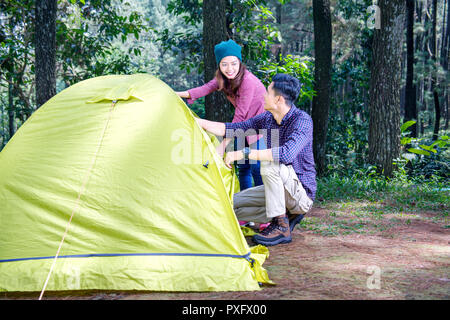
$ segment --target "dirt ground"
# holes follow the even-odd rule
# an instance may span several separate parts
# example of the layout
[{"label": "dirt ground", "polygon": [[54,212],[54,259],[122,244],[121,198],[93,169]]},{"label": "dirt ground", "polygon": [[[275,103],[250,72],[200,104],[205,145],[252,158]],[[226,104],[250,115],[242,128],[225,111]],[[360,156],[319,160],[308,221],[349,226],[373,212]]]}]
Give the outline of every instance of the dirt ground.
[{"label": "dirt ground", "polygon": [[[352,215],[341,214],[352,210],[338,211],[321,207],[313,209],[297,228],[293,231],[293,241],[287,244],[270,247],[270,256],[263,265],[276,285],[262,287],[262,291],[252,292],[173,293],[149,292],[88,292],[46,293],[46,299],[71,300],[75,299],[102,300],[130,299],[135,300],[174,299],[178,300],[187,299],[265,300],[270,299],[311,299],[315,300],[334,299],[348,300],[352,299],[422,299],[445,300],[450,299],[450,232],[447,215],[441,212],[417,211],[412,214],[385,214],[381,217],[360,217],[356,221]],[[0,299],[35,299],[34,294],[0,294]]]}]

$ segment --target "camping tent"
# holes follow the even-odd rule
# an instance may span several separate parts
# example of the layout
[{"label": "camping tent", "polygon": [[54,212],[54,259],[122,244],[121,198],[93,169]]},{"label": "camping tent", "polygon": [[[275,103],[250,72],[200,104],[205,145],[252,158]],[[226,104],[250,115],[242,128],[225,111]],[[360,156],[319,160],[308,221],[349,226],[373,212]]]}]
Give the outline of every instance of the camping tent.
[{"label": "camping tent", "polygon": [[34,113],[22,126],[0,154],[0,291],[38,291],[96,289],[107,290],[205,291],[259,290],[259,282],[270,282],[262,265],[266,256],[250,250],[241,231],[232,207],[232,195],[238,188],[233,171],[227,168],[215,151],[215,138],[199,127],[192,112],[169,86],[151,75],[139,74],[127,76],[105,76],[82,81],[60,92]]}]

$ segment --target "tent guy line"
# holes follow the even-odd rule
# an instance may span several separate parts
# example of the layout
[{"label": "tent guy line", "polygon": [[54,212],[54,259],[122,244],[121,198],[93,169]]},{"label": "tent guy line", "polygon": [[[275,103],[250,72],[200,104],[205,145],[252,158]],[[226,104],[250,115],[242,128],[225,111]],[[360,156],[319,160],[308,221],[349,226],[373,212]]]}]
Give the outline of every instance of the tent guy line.
[{"label": "tent guy line", "polygon": [[74,209],[73,209],[69,220],[66,227],[65,231],[61,240],[52,264],[49,271],[48,275],[44,284],[38,300],[41,300],[42,298],[55,265],[61,249],[75,213],[79,207],[80,199],[86,188],[87,183],[90,177],[103,141],[104,137],[110,121],[115,105],[116,107],[117,100],[113,100],[108,113],[108,117],[102,132],[96,151],[94,155],[90,166],[78,195]]}]

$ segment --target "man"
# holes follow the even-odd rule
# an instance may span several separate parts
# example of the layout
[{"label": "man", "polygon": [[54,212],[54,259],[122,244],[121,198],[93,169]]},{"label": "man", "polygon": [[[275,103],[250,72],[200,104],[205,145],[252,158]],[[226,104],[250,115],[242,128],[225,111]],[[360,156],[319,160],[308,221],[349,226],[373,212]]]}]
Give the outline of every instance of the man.
[{"label": "man", "polygon": [[295,226],[311,208],[316,193],[316,174],[314,163],[312,143],[313,137],[312,119],[307,113],[295,107],[294,103],[300,93],[301,85],[297,79],[287,74],[277,74],[273,78],[265,96],[265,112],[245,121],[236,123],[221,123],[200,119],[196,119],[202,128],[216,135],[230,138],[238,131],[253,134],[257,131],[264,134],[268,149],[260,150],[245,148],[241,150],[227,153],[225,160],[226,165],[231,168],[231,163],[244,159],[261,160],[261,174],[264,185],[247,189],[234,195],[234,209],[239,220],[262,222],[272,221],[261,233],[253,236],[254,242],[268,246],[292,242],[291,233]]}]

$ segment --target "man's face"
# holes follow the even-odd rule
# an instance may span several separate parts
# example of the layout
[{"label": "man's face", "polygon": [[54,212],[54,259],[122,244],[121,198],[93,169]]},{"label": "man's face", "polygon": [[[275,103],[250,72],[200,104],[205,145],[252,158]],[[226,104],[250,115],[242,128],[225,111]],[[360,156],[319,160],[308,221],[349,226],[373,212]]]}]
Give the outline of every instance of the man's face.
[{"label": "man's face", "polygon": [[264,96],[265,103],[264,105],[264,109],[269,111],[274,109],[279,100],[279,96],[275,95],[275,91],[273,89],[273,82],[267,87],[267,91],[265,95]]}]

